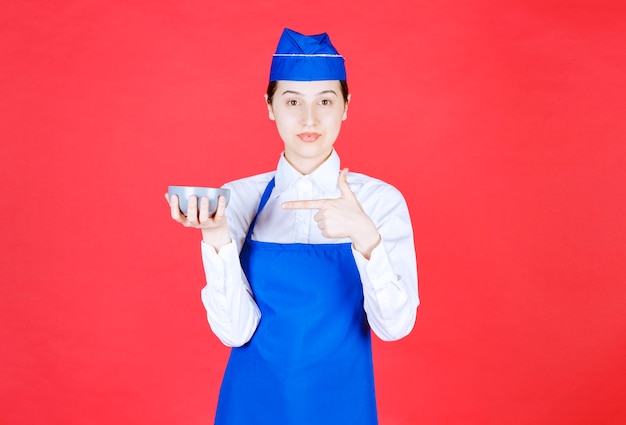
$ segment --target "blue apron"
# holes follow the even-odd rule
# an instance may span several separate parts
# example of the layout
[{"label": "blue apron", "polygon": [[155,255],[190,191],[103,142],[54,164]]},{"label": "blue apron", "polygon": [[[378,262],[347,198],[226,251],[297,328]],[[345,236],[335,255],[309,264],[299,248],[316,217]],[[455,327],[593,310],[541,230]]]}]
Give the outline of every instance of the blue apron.
[{"label": "blue apron", "polygon": [[[375,397],[370,330],[363,308],[363,295],[360,277],[349,243],[335,244],[284,244],[254,241],[251,237],[256,223],[256,215],[246,237],[240,256],[242,267],[249,281],[262,316],[256,332],[247,344],[232,349],[221,387],[215,421],[216,425],[373,425],[378,423]],[[257,214],[263,209],[274,187],[273,178],[263,193]]]}]

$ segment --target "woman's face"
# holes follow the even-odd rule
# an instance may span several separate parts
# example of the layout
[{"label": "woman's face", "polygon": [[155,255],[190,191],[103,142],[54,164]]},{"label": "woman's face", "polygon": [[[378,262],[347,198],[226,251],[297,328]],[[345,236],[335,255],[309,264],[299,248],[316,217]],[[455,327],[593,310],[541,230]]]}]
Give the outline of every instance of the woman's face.
[{"label": "woman's face", "polygon": [[285,157],[298,171],[304,174],[308,174],[315,170],[332,152],[333,145],[339,134],[342,122],[347,118],[348,103],[344,101],[339,80],[329,81],[278,81],[275,93],[271,102],[268,106],[270,120],[275,120],[279,134],[285,145]]}]

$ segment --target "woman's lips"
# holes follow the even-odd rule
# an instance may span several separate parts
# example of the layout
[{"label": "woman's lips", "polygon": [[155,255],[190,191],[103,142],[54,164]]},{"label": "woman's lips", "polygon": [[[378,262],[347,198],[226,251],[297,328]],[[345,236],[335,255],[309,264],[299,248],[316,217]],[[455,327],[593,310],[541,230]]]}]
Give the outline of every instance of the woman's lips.
[{"label": "woman's lips", "polygon": [[305,132],[306,133],[302,133],[298,134],[298,136],[302,141],[307,142],[313,142],[317,140],[320,136],[321,135],[317,133]]}]

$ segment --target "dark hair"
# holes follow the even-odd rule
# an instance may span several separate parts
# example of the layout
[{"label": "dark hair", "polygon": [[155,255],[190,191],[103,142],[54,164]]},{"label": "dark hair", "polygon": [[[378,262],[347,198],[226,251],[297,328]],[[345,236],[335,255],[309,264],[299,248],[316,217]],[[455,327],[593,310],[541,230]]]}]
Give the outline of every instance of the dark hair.
[{"label": "dark hair", "polygon": [[[274,95],[276,91],[277,85],[277,81],[270,81],[267,88],[267,103],[271,104]],[[346,80],[340,80],[341,89],[342,95],[344,99],[344,102],[348,103],[348,98],[349,92],[347,82]]]}]

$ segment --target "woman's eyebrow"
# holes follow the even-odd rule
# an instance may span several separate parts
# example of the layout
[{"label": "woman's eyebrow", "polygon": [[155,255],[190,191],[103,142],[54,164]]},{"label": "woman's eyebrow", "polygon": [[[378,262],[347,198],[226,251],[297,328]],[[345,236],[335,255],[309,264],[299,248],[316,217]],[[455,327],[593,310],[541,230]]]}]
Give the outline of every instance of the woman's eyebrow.
[{"label": "woman's eyebrow", "polygon": [[[291,94],[294,95],[304,96],[304,94],[303,93],[292,90],[285,90],[281,95]],[[337,96],[337,94],[334,90],[330,89],[326,90],[324,90],[316,94],[316,96],[322,95],[325,94],[332,94],[336,96]]]}]

